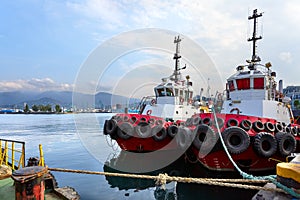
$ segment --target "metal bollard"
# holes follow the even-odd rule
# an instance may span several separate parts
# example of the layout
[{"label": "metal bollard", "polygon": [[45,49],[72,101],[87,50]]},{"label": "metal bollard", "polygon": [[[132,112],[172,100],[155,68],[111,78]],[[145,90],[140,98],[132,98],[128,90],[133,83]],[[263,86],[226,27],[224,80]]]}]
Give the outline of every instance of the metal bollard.
[{"label": "metal bollard", "polygon": [[15,199],[18,200],[44,200],[44,193],[45,189],[44,176],[47,172],[47,168],[45,167],[37,166],[33,166],[31,167],[26,167],[19,170],[14,171],[12,175],[12,178],[15,182]]}]

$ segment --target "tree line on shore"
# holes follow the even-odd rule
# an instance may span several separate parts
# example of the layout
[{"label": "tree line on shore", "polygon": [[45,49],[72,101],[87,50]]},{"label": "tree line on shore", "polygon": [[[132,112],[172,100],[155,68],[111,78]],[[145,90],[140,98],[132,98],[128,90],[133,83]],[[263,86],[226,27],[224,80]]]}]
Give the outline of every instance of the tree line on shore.
[{"label": "tree line on shore", "polygon": [[[26,113],[33,112],[53,112],[52,107],[50,104],[44,105],[32,105],[31,109],[30,109],[28,104],[26,104],[24,108],[24,112]],[[54,112],[58,113],[62,112],[62,108],[57,104],[54,109],[55,109]]]}]

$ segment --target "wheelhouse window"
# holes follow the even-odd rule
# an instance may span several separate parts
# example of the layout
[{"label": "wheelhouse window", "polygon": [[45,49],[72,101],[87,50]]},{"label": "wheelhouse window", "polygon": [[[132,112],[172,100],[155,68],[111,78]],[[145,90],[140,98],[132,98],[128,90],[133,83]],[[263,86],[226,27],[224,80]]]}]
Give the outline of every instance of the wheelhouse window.
[{"label": "wheelhouse window", "polygon": [[248,78],[244,78],[246,79],[237,79],[236,81],[238,90],[245,90],[250,89],[250,79]]},{"label": "wheelhouse window", "polygon": [[171,88],[166,88],[166,95],[169,96],[174,96],[173,89]]},{"label": "wheelhouse window", "polygon": [[166,96],[166,94],[164,88],[158,88],[157,91],[157,96]]},{"label": "wheelhouse window", "polygon": [[254,84],[254,89],[264,89],[264,78],[263,77],[261,78],[254,78],[254,82],[253,80]]},{"label": "wheelhouse window", "polygon": [[230,91],[234,91],[234,84],[232,80],[230,81],[228,81],[229,92]]}]

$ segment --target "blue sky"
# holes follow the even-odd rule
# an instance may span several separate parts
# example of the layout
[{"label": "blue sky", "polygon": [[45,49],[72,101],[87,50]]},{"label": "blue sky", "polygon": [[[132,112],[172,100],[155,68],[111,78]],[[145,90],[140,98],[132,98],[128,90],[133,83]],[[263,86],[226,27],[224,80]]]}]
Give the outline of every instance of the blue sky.
[{"label": "blue sky", "polygon": [[[279,80],[284,78],[284,85],[300,85],[299,81],[300,67],[297,59],[300,52],[300,25],[300,2],[296,0],[286,1],[282,0],[272,1],[246,0],[238,1],[232,0],[192,1],[188,0],[164,1],[140,0],[142,1],[114,0],[48,0],[19,0],[13,1],[3,0],[0,6],[0,66],[1,70],[0,77],[0,91],[29,90],[72,90],[77,74],[81,67],[92,51],[104,42],[115,36],[125,32],[143,28],[157,28],[171,30],[182,34],[197,42],[211,58],[219,72],[223,81],[233,73],[236,66],[244,63],[251,55],[251,46],[246,41],[251,33],[247,18],[254,8],[258,8],[259,12],[264,12],[264,18],[259,20],[259,28],[263,35],[263,40],[258,42],[258,53],[262,59],[262,63],[271,62]],[[122,76],[123,70],[111,71],[109,75],[117,79]],[[106,81],[104,88],[114,88],[109,86],[110,81]],[[141,63],[143,60],[134,61]]]}]

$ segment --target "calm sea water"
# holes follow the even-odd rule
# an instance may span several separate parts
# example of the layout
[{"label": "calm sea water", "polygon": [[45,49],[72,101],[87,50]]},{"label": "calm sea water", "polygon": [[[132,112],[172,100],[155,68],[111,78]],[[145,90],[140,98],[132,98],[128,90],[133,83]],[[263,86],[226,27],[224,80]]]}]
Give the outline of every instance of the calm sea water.
[{"label": "calm sea water", "polygon": [[[110,141],[104,136],[102,132],[104,121],[112,116],[111,114],[86,114],[44,115],[5,115],[0,115],[0,138],[14,140],[25,141],[26,145],[26,158],[39,156],[38,144],[42,144],[46,164],[52,168],[60,168],[99,171],[103,171],[105,162],[111,160],[114,156],[120,154],[116,144],[112,145]],[[225,192],[220,193],[219,189],[208,186],[204,186],[189,184],[171,183],[167,184],[167,190],[163,190],[159,187],[156,187],[153,181],[148,181],[137,179],[115,178],[95,175],[77,174],[71,173],[53,172],[59,187],[68,186],[73,187],[80,194],[81,198],[86,200],[95,199],[157,199],[161,200],[170,199],[219,199]],[[235,194],[236,199],[240,199],[241,195],[234,189],[225,189],[227,193]],[[207,195],[206,191],[211,191]]]}]

